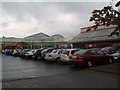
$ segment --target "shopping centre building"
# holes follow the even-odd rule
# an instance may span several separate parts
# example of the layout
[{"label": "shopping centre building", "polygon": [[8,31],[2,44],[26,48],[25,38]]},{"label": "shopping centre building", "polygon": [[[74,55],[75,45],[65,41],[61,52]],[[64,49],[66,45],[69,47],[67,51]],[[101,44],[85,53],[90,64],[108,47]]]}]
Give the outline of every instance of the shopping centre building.
[{"label": "shopping centre building", "polygon": [[89,29],[90,27],[81,28],[81,32],[71,40],[68,42],[72,44],[74,48],[92,48],[90,47],[98,48],[112,46],[119,47],[120,45],[120,36],[115,35],[111,36],[110,35],[115,29],[116,26],[111,25],[108,27],[107,27],[103,25],[99,26],[98,27],[96,30],[93,28],[92,27],[90,31]]},{"label": "shopping centre building", "polygon": [[0,49],[2,45],[2,48],[38,48],[49,47],[53,47],[57,48],[60,47],[64,47],[81,48],[98,48],[112,46],[116,47],[120,47],[120,36],[115,35],[111,36],[109,35],[115,30],[116,26],[111,25],[108,27],[101,25],[102,26],[98,26],[98,27],[95,31],[94,28],[91,28],[91,30],[87,29],[91,27],[89,27],[81,28],[80,32],[77,36],[73,37],[63,37],[63,36],[58,34],[50,36],[44,33],[39,33],[35,34],[22,38],[6,37],[2,37],[0,40],[1,44]]},{"label": "shopping centre building", "polygon": [[58,48],[63,47],[67,47],[68,43],[69,40],[73,38],[71,37],[63,37],[62,35],[58,34],[57,34],[50,36],[44,33],[39,33],[35,34],[22,38],[7,37],[2,37],[0,40],[1,40],[1,44],[2,48],[37,48],[52,47]]}]

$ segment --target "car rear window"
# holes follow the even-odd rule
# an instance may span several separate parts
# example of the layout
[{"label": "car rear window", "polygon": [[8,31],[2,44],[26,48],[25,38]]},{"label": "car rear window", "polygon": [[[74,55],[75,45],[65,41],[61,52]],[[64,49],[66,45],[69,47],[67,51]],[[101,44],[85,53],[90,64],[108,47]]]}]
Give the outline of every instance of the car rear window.
[{"label": "car rear window", "polygon": [[74,55],[83,55],[89,50],[79,50],[78,52],[74,53]]},{"label": "car rear window", "polygon": [[49,49],[45,52],[49,53],[53,51],[53,49]]},{"label": "car rear window", "polygon": [[71,53],[72,55],[78,51],[80,50],[72,50]]},{"label": "car rear window", "polygon": [[62,54],[68,54],[69,51],[65,50],[63,50]]}]

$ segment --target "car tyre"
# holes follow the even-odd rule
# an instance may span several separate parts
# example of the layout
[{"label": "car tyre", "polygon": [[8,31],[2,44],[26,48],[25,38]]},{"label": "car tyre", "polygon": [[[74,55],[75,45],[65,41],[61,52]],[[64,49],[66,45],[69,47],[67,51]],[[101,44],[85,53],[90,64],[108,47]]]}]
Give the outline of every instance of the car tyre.
[{"label": "car tyre", "polygon": [[112,64],[113,62],[114,61],[110,58],[108,62],[110,63],[108,64]]},{"label": "car tyre", "polygon": [[41,57],[39,55],[37,59],[40,60],[41,60]]},{"label": "car tyre", "polygon": [[92,67],[93,63],[90,61],[88,61],[87,64],[88,67]]},{"label": "car tyre", "polygon": [[60,62],[60,58],[58,56],[56,59],[57,62]]}]

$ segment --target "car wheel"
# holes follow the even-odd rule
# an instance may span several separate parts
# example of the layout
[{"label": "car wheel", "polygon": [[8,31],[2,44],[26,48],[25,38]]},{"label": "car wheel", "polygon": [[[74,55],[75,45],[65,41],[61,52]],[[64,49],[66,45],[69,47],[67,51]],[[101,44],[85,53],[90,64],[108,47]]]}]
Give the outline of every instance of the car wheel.
[{"label": "car wheel", "polygon": [[94,64],[90,61],[88,61],[87,64],[88,67],[90,67]]},{"label": "car wheel", "polygon": [[59,57],[55,59],[57,60],[55,61],[60,62],[60,58]]},{"label": "car wheel", "polygon": [[39,55],[37,59],[40,60],[41,58]]},{"label": "car wheel", "polygon": [[111,64],[113,63],[113,60],[110,58],[108,62]]}]

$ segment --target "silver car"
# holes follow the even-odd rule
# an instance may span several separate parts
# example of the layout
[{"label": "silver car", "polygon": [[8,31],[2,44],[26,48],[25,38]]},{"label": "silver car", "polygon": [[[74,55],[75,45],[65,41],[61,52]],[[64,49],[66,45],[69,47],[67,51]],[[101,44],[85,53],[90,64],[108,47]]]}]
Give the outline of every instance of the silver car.
[{"label": "silver car", "polygon": [[60,57],[60,61],[63,62],[69,62],[70,58],[70,56],[74,54],[76,52],[80,50],[78,49],[64,49],[61,54]]},{"label": "silver car", "polygon": [[63,49],[57,49],[53,50],[51,53],[47,53],[45,56],[45,60],[52,61],[54,61],[59,62],[60,58],[60,54],[62,53]]}]

